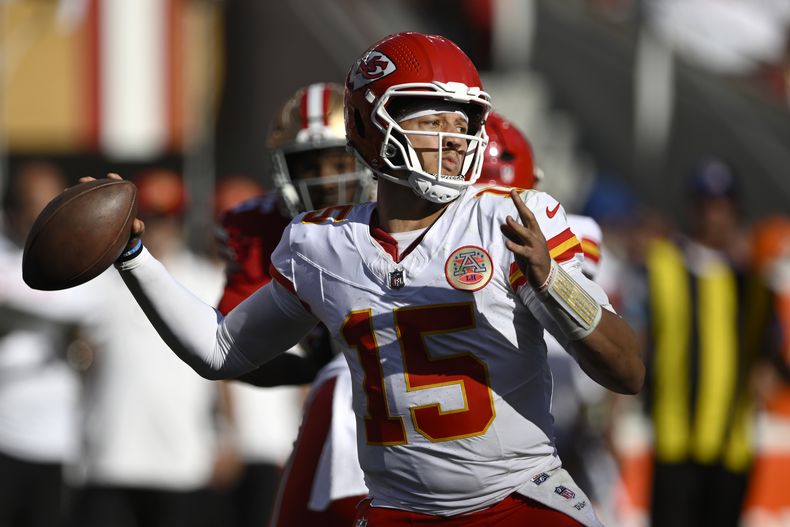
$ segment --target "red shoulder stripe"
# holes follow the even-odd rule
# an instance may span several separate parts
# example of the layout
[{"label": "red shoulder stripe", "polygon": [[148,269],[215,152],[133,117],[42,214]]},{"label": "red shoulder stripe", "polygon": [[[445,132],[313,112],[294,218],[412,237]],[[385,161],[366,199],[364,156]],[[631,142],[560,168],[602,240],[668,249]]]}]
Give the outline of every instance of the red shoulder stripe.
[{"label": "red shoulder stripe", "polygon": [[581,240],[581,244],[585,257],[596,263],[600,260],[600,247],[597,242],[588,238],[584,238]]},{"label": "red shoulder stripe", "polygon": [[582,252],[581,244],[577,241],[571,244],[566,248],[566,246],[558,247],[559,251],[555,254],[554,252],[550,253],[552,257],[556,262],[561,263],[571,259],[577,254]]},{"label": "red shoulder stripe", "polygon": [[575,237],[574,233],[569,229],[571,228],[567,228],[557,235],[548,240],[547,243],[549,251],[551,251],[558,246],[562,244],[570,239]]}]

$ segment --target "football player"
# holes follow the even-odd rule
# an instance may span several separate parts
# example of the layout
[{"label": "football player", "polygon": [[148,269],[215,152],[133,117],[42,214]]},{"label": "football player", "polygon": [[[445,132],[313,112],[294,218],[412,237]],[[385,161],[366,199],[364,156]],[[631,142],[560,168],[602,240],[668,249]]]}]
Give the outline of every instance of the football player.
[{"label": "football player", "polygon": [[[271,527],[285,527],[292,525],[322,525],[326,527],[351,526],[356,515],[356,505],[368,494],[357,455],[356,426],[352,403],[351,374],[344,356],[339,355],[320,371],[307,398],[302,424],[291,458],[282,479]],[[538,174],[529,142],[515,126],[497,113],[491,111],[485,123],[489,139],[480,179],[490,185],[515,186],[526,189],[535,186]]]},{"label": "football player", "polygon": [[582,274],[580,244],[569,228],[561,205],[547,193],[476,187],[488,138],[484,126],[491,104],[472,62],[455,44],[443,37],[401,32],[375,43],[353,65],[346,80],[345,121],[348,144],[378,178],[376,201],[300,213],[288,226],[271,260],[272,280],[223,317],[185,291],[142,245],[143,223],[136,220],[127,249],[116,264],[129,288],[176,355],[207,378],[234,378],[259,366],[286,350],[322,321],[349,364],[357,426],[358,454],[372,500],[358,510],[358,525],[401,525],[411,522],[439,525],[600,525],[587,498],[562,467],[554,446],[549,400],[550,384],[543,331],[545,327],[570,348],[585,372],[604,387],[627,394],[640,391],[645,373],[632,329],[611,310],[605,293]]},{"label": "football player", "polygon": [[219,236],[229,260],[228,283],[219,308],[225,313],[270,280],[269,261],[271,253],[277,245],[284,229],[297,213],[356,202],[372,197],[374,183],[370,175],[346,149],[343,115],[343,87],[333,83],[314,83],[297,90],[283,105],[273,121],[266,143],[272,154],[274,192],[246,200],[221,216]]}]

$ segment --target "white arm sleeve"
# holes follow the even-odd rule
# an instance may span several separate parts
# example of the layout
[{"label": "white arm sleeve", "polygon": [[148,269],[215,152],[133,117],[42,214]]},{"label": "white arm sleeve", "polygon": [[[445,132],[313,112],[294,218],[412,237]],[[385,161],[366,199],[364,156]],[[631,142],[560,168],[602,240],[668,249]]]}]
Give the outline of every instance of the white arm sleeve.
[{"label": "white arm sleeve", "polygon": [[159,334],[176,355],[203,377],[210,379],[234,378],[250,371],[293,346],[317,323],[317,319],[289,292],[273,282],[258,290],[224,317],[215,309],[198,298],[176,281],[159,261],[144,248],[138,257],[118,265],[118,269],[125,283]]}]

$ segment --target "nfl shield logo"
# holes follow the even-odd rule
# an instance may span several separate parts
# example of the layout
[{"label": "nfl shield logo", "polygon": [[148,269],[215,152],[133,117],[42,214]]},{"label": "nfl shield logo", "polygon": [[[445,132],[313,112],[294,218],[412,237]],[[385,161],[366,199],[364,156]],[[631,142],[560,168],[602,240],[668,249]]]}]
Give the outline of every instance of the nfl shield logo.
[{"label": "nfl shield logo", "polygon": [[531,478],[531,481],[536,485],[540,485],[546,481],[549,477],[548,473],[543,472]]},{"label": "nfl shield logo", "polygon": [[555,487],[555,493],[561,496],[566,499],[570,500],[575,498],[575,493],[571,490],[564,486],[560,485],[560,486]]},{"label": "nfl shield logo", "polygon": [[394,271],[389,274],[389,284],[391,289],[398,289],[402,288],[405,284],[403,270],[399,269],[399,270]]}]

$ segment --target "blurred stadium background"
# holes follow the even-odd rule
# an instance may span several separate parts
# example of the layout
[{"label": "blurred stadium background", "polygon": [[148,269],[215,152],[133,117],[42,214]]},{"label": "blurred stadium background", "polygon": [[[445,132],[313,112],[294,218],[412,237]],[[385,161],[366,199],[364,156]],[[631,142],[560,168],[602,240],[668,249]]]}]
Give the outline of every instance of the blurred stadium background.
[{"label": "blurred stadium background", "polygon": [[724,155],[744,177],[744,204],[748,218],[787,209],[790,196],[790,110],[788,32],[790,5],[786,0],[719,1],[715,0],[509,0],[407,1],[343,0],[335,1],[87,0],[5,0],[0,3],[0,183],[6,180],[19,163],[31,157],[45,157],[61,163],[70,177],[100,176],[110,168],[128,175],[142,166],[163,166],[183,171],[192,193],[192,228],[206,219],[214,181],[238,173],[266,180],[269,159],[263,143],[273,111],[296,87],[319,80],[342,80],[350,64],[370,43],[387,34],[405,29],[444,34],[458,42],[479,66],[497,107],[524,129],[534,145],[538,163],[548,176],[545,186],[572,210],[581,207],[596,178],[606,177],[627,185],[641,201],[684,220],[676,205],[682,197],[687,167],[702,155]]}]

